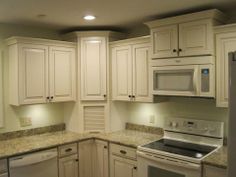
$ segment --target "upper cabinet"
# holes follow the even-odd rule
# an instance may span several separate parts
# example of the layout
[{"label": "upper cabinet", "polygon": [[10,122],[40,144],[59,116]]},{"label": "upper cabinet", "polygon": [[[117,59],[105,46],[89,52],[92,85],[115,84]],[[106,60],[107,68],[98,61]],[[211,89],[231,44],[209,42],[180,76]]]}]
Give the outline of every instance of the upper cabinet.
[{"label": "upper cabinet", "polygon": [[81,51],[80,49],[81,65],[80,69],[81,73],[81,99],[84,100],[106,100],[107,94],[107,58],[108,60],[107,53],[107,38],[105,37],[81,37],[80,40]]},{"label": "upper cabinet", "polygon": [[105,102],[109,96],[109,50],[108,45],[109,41],[122,38],[124,36],[120,33],[109,31],[81,31],[79,32],[74,32],[70,33],[65,36],[68,39],[76,39],[78,45],[79,63],[78,61],[79,79],[79,90],[80,94],[79,97],[81,101],[101,101]]},{"label": "upper cabinet", "polygon": [[55,102],[74,101],[76,98],[76,87],[75,80],[76,76],[75,69],[76,58],[75,53],[75,44],[73,43],[59,41],[18,37],[14,37],[7,40],[9,51],[9,94],[10,99],[9,103],[12,105],[18,105],[42,103],[51,102]]},{"label": "upper cabinet", "polygon": [[218,107],[228,107],[228,86],[229,78],[228,53],[236,51],[236,26],[235,24],[233,25],[228,25],[217,27],[215,28],[216,38],[216,102]]},{"label": "upper cabinet", "polygon": [[125,40],[115,42],[110,45],[111,50],[112,74],[112,100],[131,101],[150,102],[152,101],[152,97],[150,93],[150,74],[149,70],[150,50],[150,40],[149,36],[147,37],[143,37]]},{"label": "upper cabinet", "polygon": [[209,11],[204,11],[196,13],[167,18],[146,23],[150,27],[151,31],[152,48],[151,53],[151,58],[155,59],[162,58],[166,58],[182,56],[189,56],[210,55],[214,55],[214,39],[213,26],[217,25],[224,21],[225,17],[220,11],[216,10],[207,10]]}]

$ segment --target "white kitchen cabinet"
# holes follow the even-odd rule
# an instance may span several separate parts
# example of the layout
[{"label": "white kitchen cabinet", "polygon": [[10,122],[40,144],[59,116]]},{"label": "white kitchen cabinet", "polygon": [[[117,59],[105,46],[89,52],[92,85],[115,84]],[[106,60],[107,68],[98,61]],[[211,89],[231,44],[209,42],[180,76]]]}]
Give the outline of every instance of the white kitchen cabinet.
[{"label": "white kitchen cabinet", "polygon": [[129,46],[120,46],[112,48],[112,90],[113,100],[119,100],[130,101],[132,93],[132,62],[131,53],[132,51],[131,46],[127,45]]},{"label": "white kitchen cabinet", "polygon": [[80,40],[81,52],[80,50],[81,61],[81,65],[80,69],[81,73],[81,99],[84,100],[106,100],[107,94],[107,38],[105,37],[82,37]]},{"label": "white kitchen cabinet", "polygon": [[63,47],[50,47],[49,50],[50,54],[49,61],[50,61],[49,66],[49,78],[50,87],[49,85],[50,90],[50,94],[49,95],[53,98],[52,100],[53,102],[68,101],[74,100],[76,96],[75,94],[76,92],[75,87],[76,89],[76,81],[75,83],[76,78],[75,63],[76,65],[75,56],[75,48]]},{"label": "white kitchen cabinet", "polygon": [[108,143],[104,141],[99,140],[95,140],[94,147],[94,177],[109,177],[109,170],[108,153]]},{"label": "white kitchen cabinet", "polygon": [[112,43],[111,46],[112,70],[112,100],[128,101],[152,102],[152,97],[150,94],[150,75],[149,68],[150,48],[150,44],[149,37],[143,37],[139,38],[131,39]]},{"label": "white kitchen cabinet", "polygon": [[79,143],[79,173],[79,177],[93,177],[94,173],[93,172],[94,166],[93,168],[94,161],[92,160],[94,160],[93,156],[94,152],[94,140],[92,139],[80,142]]},{"label": "white kitchen cabinet", "polygon": [[4,118],[3,111],[4,113],[3,108],[3,99],[4,101],[3,94],[3,68],[2,61],[3,63],[2,58],[2,52],[0,49],[0,128],[4,127]]},{"label": "white kitchen cabinet", "polygon": [[8,45],[9,49],[9,95],[10,99],[9,103],[12,105],[19,105],[52,102],[70,101],[74,101],[76,96],[76,88],[75,79],[76,75],[75,70],[75,63],[76,59],[75,52],[75,45],[72,43],[59,41],[40,39],[17,37],[12,37],[7,40]]},{"label": "white kitchen cabinet", "polygon": [[189,56],[210,55],[214,55],[214,39],[213,26],[218,25],[224,23],[225,17],[220,11],[213,9],[215,10],[210,10],[189,14],[172,17],[164,19],[157,20],[150,22],[146,23],[151,30],[152,49],[151,58],[156,59],[167,58],[181,56]]},{"label": "white kitchen cabinet", "polygon": [[158,58],[173,57],[177,57],[178,55],[177,51],[178,47],[178,25],[167,25],[169,26],[160,27],[156,28],[151,31],[152,41],[152,58]]},{"label": "white kitchen cabinet", "polygon": [[124,146],[113,144],[111,144],[110,149],[110,177],[137,177],[137,168],[136,153],[136,149],[131,148]]},{"label": "white kitchen cabinet", "polygon": [[227,170],[223,168],[219,168],[214,166],[206,165],[204,165],[203,168],[203,177],[227,177]]},{"label": "white kitchen cabinet", "polygon": [[229,97],[228,88],[229,73],[228,60],[228,53],[231,52],[236,51],[236,27],[235,25],[233,26],[223,26],[216,29],[216,88],[216,103],[218,107],[228,107],[228,95]]},{"label": "white kitchen cabinet", "polygon": [[79,166],[78,155],[76,154],[72,155],[70,155],[70,156],[59,159],[59,177],[78,177],[79,171]]}]

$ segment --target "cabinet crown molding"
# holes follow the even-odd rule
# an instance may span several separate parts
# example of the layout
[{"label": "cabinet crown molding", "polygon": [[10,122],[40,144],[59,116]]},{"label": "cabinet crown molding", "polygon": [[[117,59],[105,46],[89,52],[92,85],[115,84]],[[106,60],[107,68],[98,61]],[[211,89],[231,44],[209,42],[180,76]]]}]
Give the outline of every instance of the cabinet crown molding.
[{"label": "cabinet crown molding", "polygon": [[143,43],[145,42],[150,43],[151,39],[150,35],[146,35],[146,36],[137,37],[133,38],[124,39],[111,42],[110,41],[110,46],[113,46],[126,45],[132,44]]},{"label": "cabinet crown molding", "polygon": [[71,41],[77,41],[77,38],[80,37],[105,37],[109,38],[110,41],[121,39],[124,39],[125,38],[125,34],[120,32],[111,31],[107,30],[105,32],[105,30],[103,31],[76,31],[65,34],[63,38],[66,39],[67,39]]},{"label": "cabinet crown molding", "polygon": [[212,10],[207,10],[198,12],[181,15],[172,17],[170,17],[159,19],[152,21],[144,23],[146,25],[150,28],[152,28],[167,25],[182,23],[192,21],[203,19],[210,19],[223,23],[228,19],[225,14],[224,14],[220,11],[216,9],[210,9]]},{"label": "cabinet crown molding", "polygon": [[17,36],[13,36],[11,37],[6,39],[5,41],[8,46],[11,45],[18,43],[33,44],[48,45],[53,46],[57,45],[55,46],[63,46],[67,45],[65,46],[71,45],[73,47],[77,46],[76,45],[76,43],[72,42],[57,40],[48,39],[38,38],[25,37]]},{"label": "cabinet crown molding", "polygon": [[236,31],[236,23],[234,23],[232,24],[222,25],[214,27],[214,30],[215,34],[221,33],[234,32]]}]

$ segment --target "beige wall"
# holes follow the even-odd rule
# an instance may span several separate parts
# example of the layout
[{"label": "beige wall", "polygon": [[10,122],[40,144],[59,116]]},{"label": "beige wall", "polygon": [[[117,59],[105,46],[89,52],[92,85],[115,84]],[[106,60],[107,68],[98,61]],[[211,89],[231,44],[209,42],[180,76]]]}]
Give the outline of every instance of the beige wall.
[{"label": "beige wall", "polygon": [[[59,39],[59,35],[55,31],[36,27],[31,27],[15,25],[0,24],[0,50],[2,50],[2,54],[3,64],[2,68],[3,70],[3,88],[4,88],[3,92],[4,96],[3,95],[4,101],[3,105],[4,107],[4,117],[5,127],[0,129],[0,133],[30,128],[35,127],[40,127],[59,123],[63,122],[64,115],[63,104],[49,104],[35,105],[15,107],[9,105],[8,102],[8,66],[7,51],[4,45],[4,39],[5,39],[11,36],[16,36],[16,35],[20,36],[37,37],[55,39]],[[19,118],[24,117],[32,117],[32,126],[26,127],[20,127]]]},{"label": "beige wall", "polygon": [[[221,121],[225,122],[225,137],[227,133],[228,110],[224,108],[216,108],[215,100],[211,99],[193,98],[181,98],[173,97],[158,103],[130,103],[128,108],[129,110],[129,117],[128,121],[134,123],[155,126],[159,127],[163,127],[163,123],[166,117],[179,117],[195,119],[212,120],[217,121]],[[151,115],[155,115],[155,123],[153,124],[149,123],[149,118]]]}]

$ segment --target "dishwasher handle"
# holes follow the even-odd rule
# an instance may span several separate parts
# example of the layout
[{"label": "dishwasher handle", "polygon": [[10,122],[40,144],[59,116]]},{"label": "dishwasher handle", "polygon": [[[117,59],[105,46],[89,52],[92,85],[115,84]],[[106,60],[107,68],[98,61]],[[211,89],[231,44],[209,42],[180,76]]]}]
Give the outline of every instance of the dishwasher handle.
[{"label": "dishwasher handle", "polygon": [[23,156],[12,158],[14,159],[10,159],[10,168],[17,168],[21,167],[28,166],[36,164],[47,161],[52,159],[57,158],[58,154],[56,150],[52,150],[54,151],[45,151],[37,153],[35,153]]}]

